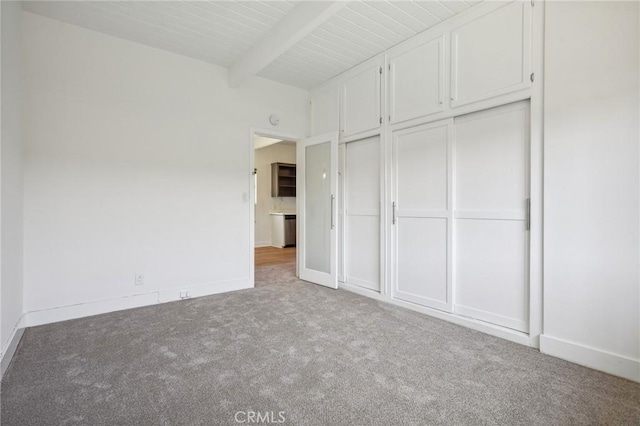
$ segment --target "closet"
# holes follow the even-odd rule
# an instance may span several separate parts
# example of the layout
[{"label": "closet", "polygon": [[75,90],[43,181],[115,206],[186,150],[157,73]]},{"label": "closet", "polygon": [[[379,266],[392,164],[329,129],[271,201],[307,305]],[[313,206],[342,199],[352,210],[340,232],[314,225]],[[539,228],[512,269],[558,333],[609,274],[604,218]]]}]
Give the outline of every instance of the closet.
[{"label": "closet", "polygon": [[311,94],[311,125],[314,136],[328,130],[339,132],[338,221],[338,282],[342,287],[535,346],[531,332],[531,268],[542,267],[531,262],[531,236],[532,170],[539,170],[540,154],[532,155],[531,125],[535,59],[532,55],[532,40],[537,27],[532,23],[534,6],[530,1],[484,2],[428,30],[341,75]]}]

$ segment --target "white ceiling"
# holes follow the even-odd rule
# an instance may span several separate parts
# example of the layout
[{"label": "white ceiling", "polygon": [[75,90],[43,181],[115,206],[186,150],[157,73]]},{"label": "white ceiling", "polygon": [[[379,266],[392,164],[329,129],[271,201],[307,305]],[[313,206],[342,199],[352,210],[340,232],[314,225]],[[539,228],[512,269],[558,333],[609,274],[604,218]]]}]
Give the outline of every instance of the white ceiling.
[{"label": "white ceiling", "polygon": [[[104,33],[184,55],[229,68],[240,60],[256,44],[265,38],[300,1],[43,1],[23,1],[23,8],[31,12]],[[430,27],[472,6],[479,0],[454,0],[432,1],[353,1],[348,3],[302,38],[257,74],[262,77],[298,87],[310,89]]]},{"label": "white ceiling", "polygon": [[479,1],[353,1],[322,24],[296,45],[259,73],[262,77],[305,88],[312,88],[405,40],[466,9]]}]

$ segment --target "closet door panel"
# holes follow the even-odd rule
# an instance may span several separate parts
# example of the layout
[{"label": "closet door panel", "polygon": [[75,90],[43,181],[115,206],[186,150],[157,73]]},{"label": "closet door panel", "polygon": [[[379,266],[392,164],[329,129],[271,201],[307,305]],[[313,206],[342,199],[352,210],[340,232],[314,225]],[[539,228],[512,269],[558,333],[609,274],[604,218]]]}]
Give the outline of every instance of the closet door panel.
[{"label": "closet door panel", "polygon": [[527,179],[528,144],[525,131],[528,127],[528,118],[525,104],[519,103],[506,108],[497,108],[465,116],[457,120],[456,131],[457,140],[456,145],[456,188],[457,192],[456,203],[456,210],[476,210],[522,212],[523,204],[528,190]]},{"label": "closet door panel", "polygon": [[443,107],[444,87],[444,36],[434,40],[430,41],[407,51],[390,54],[389,60],[390,70],[390,123],[396,123],[442,111]]},{"label": "closet door panel", "polygon": [[378,215],[373,216],[349,216],[347,225],[348,233],[348,240],[346,261],[347,269],[347,275],[346,282],[350,284],[356,285],[376,291],[380,291],[380,231],[380,219]]},{"label": "closet door panel", "polygon": [[312,95],[311,102],[311,120],[312,136],[316,136],[322,134],[330,132],[334,132],[339,130],[339,108],[340,104],[339,100],[340,90],[339,86],[336,85],[317,92]]},{"label": "closet door panel", "polygon": [[471,114],[456,119],[455,167],[456,173],[455,203],[456,253],[455,312],[521,331],[528,331],[528,233],[527,229],[529,182],[528,176],[529,148],[528,100]]},{"label": "closet door panel", "polygon": [[396,138],[396,147],[395,151],[396,157],[398,186],[397,191],[397,198],[398,208],[403,211],[426,210],[447,210],[447,155],[448,143],[446,126],[440,126],[435,128],[404,133]]},{"label": "closet door panel", "polygon": [[345,194],[347,206],[350,213],[357,213],[362,212],[375,214],[379,214],[380,192],[380,137],[373,137],[367,139],[351,142],[346,144],[346,163],[345,167],[346,171],[348,190]]},{"label": "closet door panel", "polygon": [[451,311],[451,213],[449,195],[451,172],[450,164],[451,134],[451,120],[444,122],[434,123],[398,131],[393,134],[393,160],[394,194],[393,237],[394,251],[392,296],[397,299],[447,311]]},{"label": "closet door panel", "polygon": [[447,220],[439,218],[424,218],[402,217],[397,224],[398,243],[397,248],[397,283],[394,294],[396,298],[427,306],[438,308],[445,308],[447,299]]},{"label": "closet door panel", "polygon": [[347,137],[379,128],[381,124],[381,108],[380,100],[381,82],[380,78],[381,72],[381,65],[375,64],[361,70],[361,72],[348,79],[342,86],[342,126],[341,137]]},{"label": "closet door panel", "polygon": [[456,259],[457,269],[456,312],[482,320],[523,331],[527,329],[526,315],[529,313],[526,305],[527,298],[525,285],[527,270],[524,248],[526,243],[524,222],[518,221],[480,220],[462,220],[457,223],[456,234]]},{"label": "closet door panel", "polygon": [[380,291],[380,138],[377,136],[344,144],[345,156],[344,172],[345,232],[345,282],[351,284],[376,291]]},{"label": "closet door panel", "polygon": [[461,26],[451,32],[451,106],[455,107],[486,99],[529,87],[530,81],[531,6],[529,2],[517,0]]}]

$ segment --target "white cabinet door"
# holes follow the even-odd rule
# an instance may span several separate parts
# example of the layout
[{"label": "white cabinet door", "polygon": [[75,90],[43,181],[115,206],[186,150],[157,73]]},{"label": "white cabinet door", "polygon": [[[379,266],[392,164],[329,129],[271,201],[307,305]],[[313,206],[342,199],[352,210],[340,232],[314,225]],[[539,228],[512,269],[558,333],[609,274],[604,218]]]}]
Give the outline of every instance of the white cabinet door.
[{"label": "white cabinet door", "polygon": [[432,114],[443,110],[444,96],[444,36],[412,48],[396,53],[391,53],[389,57],[390,73],[390,122],[395,123]]},{"label": "white cabinet door", "polygon": [[340,90],[339,85],[334,85],[314,93],[311,98],[311,135],[315,136],[330,132],[337,132],[339,129],[339,94]]},{"label": "white cabinet door", "polygon": [[451,106],[455,107],[486,99],[528,87],[530,83],[530,66],[531,8],[530,2],[517,0],[467,23],[452,31],[451,36]]},{"label": "white cabinet door", "polygon": [[342,122],[341,137],[347,137],[379,128],[381,124],[381,103],[380,99],[381,85],[381,66],[377,63],[368,67],[364,68],[358,73],[345,81],[342,87]]},{"label": "white cabinet door", "polygon": [[347,143],[345,149],[344,180],[345,218],[344,224],[345,262],[345,283],[380,292],[380,136],[369,138]]},{"label": "white cabinet door", "polygon": [[425,306],[451,312],[452,307],[451,286],[452,222],[450,193],[452,175],[451,156],[452,119],[394,132],[393,139],[393,208],[392,216],[394,255],[392,297]]},{"label": "white cabinet door", "polygon": [[528,100],[463,116],[455,119],[455,234],[455,312],[468,316],[524,332],[528,332],[528,215],[529,181],[528,174],[529,152],[529,118]]}]

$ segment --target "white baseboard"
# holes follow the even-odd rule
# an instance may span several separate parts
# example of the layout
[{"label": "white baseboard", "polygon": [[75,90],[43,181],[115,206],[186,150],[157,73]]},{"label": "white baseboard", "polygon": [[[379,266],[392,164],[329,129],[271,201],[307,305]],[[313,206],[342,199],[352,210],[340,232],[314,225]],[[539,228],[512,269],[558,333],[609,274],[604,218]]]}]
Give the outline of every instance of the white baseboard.
[{"label": "white baseboard", "polygon": [[256,242],[254,245],[255,248],[263,247],[267,247],[271,246],[271,242],[270,241],[266,241],[264,242]]},{"label": "white baseboard", "polygon": [[338,282],[338,288],[346,290],[350,292],[385,302],[388,300],[383,297],[380,292],[356,285],[348,283],[342,282]]},{"label": "white baseboard", "polygon": [[237,280],[227,281],[181,288],[157,291],[149,293],[134,295],[111,299],[83,303],[29,312],[25,313],[26,325],[30,327],[57,322],[134,308],[181,300],[180,291],[188,291],[190,298],[198,297],[251,288],[253,287],[248,279],[239,279]]},{"label": "white baseboard", "polygon": [[20,327],[20,320],[13,331],[6,350],[2,354],[0,362],[0,379],[3,377],[10,364],[17,349],[19,343],[24,333],[24,328]]},{"label": "white baseboard", "polygon": [[521,332],[455,314],[421,306],[413,303],[400,300],[384,295],[372,290],[366,289],[340,282],[339,288],[380,301],[388,303],[437,318],[443,320],[497,337],[523,345],[532,347],[536,347],[537,339]]},{"label": "white baseboard", "polygon": [[587,367],[598,370],[634,381],[640,382],[640,360],[630,358],[593,348],[543,334],[540,337],[540,352]]}]

